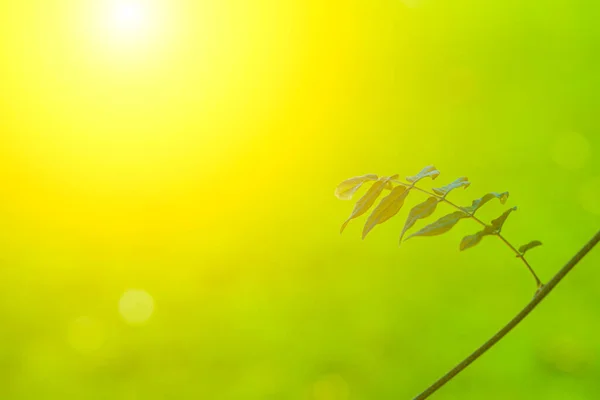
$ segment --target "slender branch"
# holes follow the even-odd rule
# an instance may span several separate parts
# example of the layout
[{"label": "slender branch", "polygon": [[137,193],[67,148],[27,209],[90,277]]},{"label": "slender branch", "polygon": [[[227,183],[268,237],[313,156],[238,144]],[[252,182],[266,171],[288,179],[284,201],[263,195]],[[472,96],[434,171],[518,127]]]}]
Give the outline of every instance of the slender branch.
[{"label": "slender branch", "polygon": [[439,389],[492,347],[521,322],[555,287],[571,270],[574,266],[578,264],[586,255],[600,240],[600,231],[598,231],[578,253],[544,286],[539,290],[531,301],[526,305],[524,309],[520,312],[491,338],[485,343],[460,363],[415,398],[413,400],[422,400],[427,398]]},{"label": "slender branch", "polygon": [[[472,213],[467,211],[466,209],[446,199],[446,196],[440,196],[434,193],[418,187],[413,184],[408,184],[404,182],[396,180],[393,180],[393,182],[412,189],[415,189],[423,193],[436,198],[441,202],[443,202],[468,215],[468,217],[475,221],[483,227],[488,227],[488,225]],[[522,254],[499,232],[493,235],[497,237],[513,251],[518,258],[520,258],[535,279],[538,290],[543,287],[543,284],[531,266]]]},{"label": "slender branch", "polygon": [[495,235],[500,238],[505,244],[513,250],[517,256],[519,258],[520,258],[531,273],[536,281],[538,288],[539,289],[543,287],[543,285],[539,278],[531,266],[525,258],[523,254],[522,254],[509,242],[499,233]]}]

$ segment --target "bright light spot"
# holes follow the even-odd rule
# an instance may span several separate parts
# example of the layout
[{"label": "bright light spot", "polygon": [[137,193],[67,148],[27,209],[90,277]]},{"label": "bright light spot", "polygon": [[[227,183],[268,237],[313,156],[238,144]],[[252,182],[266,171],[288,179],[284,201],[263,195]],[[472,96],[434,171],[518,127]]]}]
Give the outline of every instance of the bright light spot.
[{"label": "bright light spot", "polygon": [[122,39],[148,35],[150,28],[150,17],[148,8],[139,2],[131,1],[121,1],[114,4],[111,14],[110,28],[113,35]]},{"label": "bright light spot", "polygon": [[84,316],[72,322],[68,331],[68,341],[73,348],[81,353],[87,354],[95,351],[101,348],[105,341],[105,330],[103,325],[98,321],[90,317]]},{"label": "bright light spot", "polygon": [[143,325],[152,316],[154,309],[154,300],[150,294],[143,290],[138,290],[130,289],[123,294],[119,301],[119,312],[124,320],[131,325]]},{"label": "bright light spot", "polygon": [[569,170],[576,170],[582,168],[586,163],[590,155],[590,145],[586,137],[578,133],[572,132],[567,133],[563,133],[556,138],[552,148],[551,158],[560,166]]},{"label": "bright light spot", "polygon": [[596,177],[584,183],[579,192],[579,200],[582,207],[587,211],[593,214],[600,216],[600,177]]},{"label": "bright light spot", "polygon": [[115,22],[121,27],[125,29],[130,28],[136,28],[142,25],[144,19],[144,15],[143,8],[139,4],[129,3],[123,3],[117,5],[115,9]]}]

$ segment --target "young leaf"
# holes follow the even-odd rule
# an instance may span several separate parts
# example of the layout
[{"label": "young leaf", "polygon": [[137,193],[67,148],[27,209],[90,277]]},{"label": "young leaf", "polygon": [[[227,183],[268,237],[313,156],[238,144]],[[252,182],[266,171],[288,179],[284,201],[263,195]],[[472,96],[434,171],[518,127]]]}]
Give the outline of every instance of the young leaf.
[{"label": "young leaf", "polygon": [[366,182],[371,181],[376,181],[378,178],[378,176],[373,174],[366,175],[355,177],[348,179],[342,182],[336,187],[335,192],[336,197],[342,200],[350,200],[353,196],[356,191]]},{"label": "young leaf", "polygon": [[542,245],[542,243],[540,241],[534,240],[520,247],[519,248],[518,250],[521,255],[524,255],[527,251],[531,249]]},{"label": "young leaf", "polygon": [[497,233],[500,233],[504,223],[508,217],[511,213],[512,212],[517,210],[517,207],[512,207],[504,212],[501,216],[493,220],[492,219],[491,225],[492,229]]},{"label": "young leaf", "polygon": [[486,226],[483,230],[472,235],[465,236],[461,241],[460,246],[460,250],[463,251],[467,249],[475,246],[481,241],[484,236],[491,235],[493,232],[492,228]]},{"label": "young leaf", "polygon": [[432,189],[434,193],[440,196],[444,196],[444,197],[454,189],[461,187],[467,188],[470,184],[470,183],[466,177],[460,177],[451,183],[442,187],[438,188],[434,188]]},{"label": "young leaf", "polygon": [[367,235],[376,225],[384,222],[396,215],[404,204],[404,201],[410,191],[405,186],[396,186],[388,196],[384,197],[378,205],[373,211],[367,220],[363,230],[362,236],[363,240]]},{"label": "young leaf", "polygon": [[378,179],[360,199],[356,203],[352,213],[348,219],[344,222],[341,228],[340,233],[342,233],[349,222],[353,219],[365,213],[372,206],[387,184],[389,180],[397,178],[397,175],[390,177],[382,177]]},{"label": "young leaf", "polygon": [[424,168],[415,176],[410,176],[406,177],[406,180],[411,183],[416,183],[422,179],[427,177],[431,177],[434,181],[440,173],[434,166],[428,166]]},{"label": "young leaf", "polygon": [[433,223],[425,227],[409,236],[406,240],[416,236],[434,236],[442,234],[448,231],[453,227],[462,219],[468,217],[468,214],[461,211],[457,211],[442,217]]},{"label": "young leaf", "polygon": [[438,203],[438,199],[434,197],[430,197],[425,201],[419,204],[412,208],[406,221],[402,232],[400,238],[400,242],[401,242],[407,230],[411,228],[419,219],[423,219],[433,214],[436,208]]},{"label": "young leaf", "polygon": [[472,205],[468,207],[465,207],[465,210],[470,213],[473,214],[486,203],[495,198],[498,198],[501,204],[506,204],[505,203],[509,196],[509,192],[498,193],[492,192],[485,195],[479,199],[473,200]]}]

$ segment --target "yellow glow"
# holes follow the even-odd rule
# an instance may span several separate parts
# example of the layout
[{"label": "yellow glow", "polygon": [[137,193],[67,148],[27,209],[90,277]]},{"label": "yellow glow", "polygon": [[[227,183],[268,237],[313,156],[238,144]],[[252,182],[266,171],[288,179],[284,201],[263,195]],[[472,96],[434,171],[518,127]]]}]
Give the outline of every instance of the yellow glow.
[{"label": "yellow glow", "polygon": [[137,51],[144,47],[155,48],[165,33],[167,15],[160,8],[158,2],[150,0],[115,0],[108,2],[101,2],[92,9],[86,11],[90,19],[95,22],[91,25],[96,27],[96,34],[98,42],[103,42],[106,47],[115,49],[126,48],[128,52]]},{"label": "yellow glow", "polygon": [[231,233],[208,208],[233,209],[239,224],[246,217],[234,205],[243,190],[252,198],[269,180],[238,177],[268,168],[270,179],[280,179],[289,172],[275,166],[299,157],[312,157],[308,144],[319,135],[327,146],[326,124],[348,98],[360,64],[352,55],[369,41],[357,41],[359,29],[351,18],[330,27],[326,22],[337,13],[338,7],[321,7],[322,2],[292,3],[267,0],[248,2],[238,0],[214,1],[116,0],[89,2],[70,0],[62,2],[39,2],[39,9],[23,3],[0,4],[0,40],[10,52],[0,77],[10,116],[0,144],[4,198],[14,202],[17,217],[60,230],[67,237],[76,232],[100,247],[102,240],[166,244],[163,240],[176,240],[172,233],[185,232],[201,223],[208,228],[197,233],[205,236]]},{"label": "yellow glow", "polygon": [[130,32],[138,31],[144,28],[145,23],[147,23],[147,18],[146,11],[141,4],[133,2],[120,2],[115,5],[113,20],[114,28],[125,33]]}]

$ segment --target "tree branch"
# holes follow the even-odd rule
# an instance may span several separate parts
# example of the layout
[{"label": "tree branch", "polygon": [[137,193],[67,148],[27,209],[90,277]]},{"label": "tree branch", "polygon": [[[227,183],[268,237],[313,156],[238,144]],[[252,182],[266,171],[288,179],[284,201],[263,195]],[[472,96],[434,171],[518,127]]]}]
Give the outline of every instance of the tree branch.
[{"label": "tree branch", "polygon": [[[408,188],[417,190],[434,198],[438,199],[438,202],[443,202],[468,215],[468,217],[484,227],[488,227],[488,225],[480,219],[474,215],[474,212],[469,212],[464,208],[446,199],[446,196],[441,196],[416,186],[414,184],[410,184],[397,180],[393,180],[393,182],[399,184]],[[542,288],[543,284],[531,266],[523,255],[499,232],[492,234],[497,237],[514,252],[517,257],[520,258],[535,280],[538,290]]]},{"label": "tree branch", "polygon": [[547,284],[540,288],[529,304],[520,312],[505,326],[491,338],[459,364],[420,394],[413,399],[420,400],[425,399],[435,392],[452,379],[492,347],[521,322],[555,287],[571,270],[574,266],[578,264],[586,255],[600,240],[600,230],[594,236]]}]

